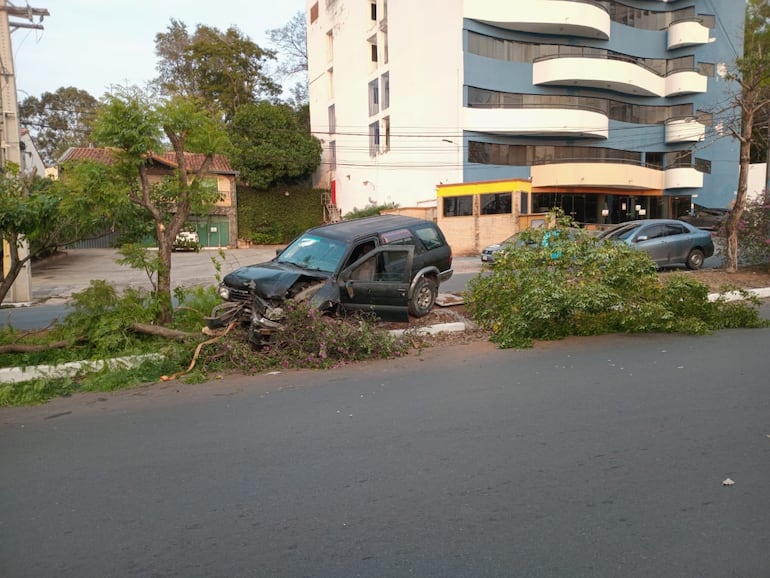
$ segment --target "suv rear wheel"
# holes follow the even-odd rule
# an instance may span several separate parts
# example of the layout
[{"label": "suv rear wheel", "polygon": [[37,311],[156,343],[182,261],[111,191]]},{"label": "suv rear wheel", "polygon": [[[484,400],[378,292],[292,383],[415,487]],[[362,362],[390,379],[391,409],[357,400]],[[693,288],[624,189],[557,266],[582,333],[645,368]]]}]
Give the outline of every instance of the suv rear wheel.
[{"label": "suv rear wheel", "polygon": [[420,277],[415,285],[414,291],[409,302],[409,314],[415,317],[421,317],[427,315],[432,309],[436,299],[437,293],[437,287],[436,283],[433,279],[425,277]]}]

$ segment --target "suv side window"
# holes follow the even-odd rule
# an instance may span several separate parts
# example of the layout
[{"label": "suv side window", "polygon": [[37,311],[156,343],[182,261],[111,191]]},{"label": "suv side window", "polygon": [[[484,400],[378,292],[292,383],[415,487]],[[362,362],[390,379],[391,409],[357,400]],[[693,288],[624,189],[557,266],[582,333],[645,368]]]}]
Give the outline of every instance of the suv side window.
[{"label": "suv side window", "polygon": [[414,239],[410,230],[406,229],[399,229],[397,230],[387,232],[380,235],[383,243],[389,245],[416,245],[416,252],[421,252],[422,247],[417,247]]},{"label": "suv side window", "polygon": [[431,226],[424,226],[415,229],[415,232],[422,242],[428,251],[444,246],[444,242],[436,229]]}]

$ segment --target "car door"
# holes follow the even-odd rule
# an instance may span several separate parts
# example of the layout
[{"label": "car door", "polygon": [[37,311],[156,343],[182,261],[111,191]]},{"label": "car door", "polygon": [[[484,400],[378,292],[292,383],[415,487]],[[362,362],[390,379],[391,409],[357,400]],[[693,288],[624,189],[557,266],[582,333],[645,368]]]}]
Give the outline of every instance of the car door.
[{"label": "car door", "polygon": [[371,313],[382,319],[393,321],[408,321],[408,294],[411,278],[412,265],[414,258],[414,247],[409,245],[385,245],[372,250],[354,262],[342,271],[338,278],[341,311],[352,313],[356,312]]},{"label": "car door", "polygon": [[667,234],[666,238],[669,248],[670,263],[684,263],[686,260],[692,245],[692,236],[687,228],[682,225],[676,224],[666,224]]},{"label": "car door", "polygon": [[634,247],[645,252],[658,266],[668,264],[670,258],[668,245],[666,235],[665,225],[661,224],[650,224],[640,228],[634,238]]}]

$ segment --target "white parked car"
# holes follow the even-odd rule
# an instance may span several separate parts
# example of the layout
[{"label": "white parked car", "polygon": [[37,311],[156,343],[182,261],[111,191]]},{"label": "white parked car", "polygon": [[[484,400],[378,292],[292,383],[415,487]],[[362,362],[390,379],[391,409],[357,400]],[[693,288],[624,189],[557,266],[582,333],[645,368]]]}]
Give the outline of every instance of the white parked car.
[{"label": "white parked car", "polygon": [[173,251],[184,250],[189,250],[197,252],[200,250],[200,241],[197,231],[187,229],[179,232],[179,233],[176,237],[173,247]]}]

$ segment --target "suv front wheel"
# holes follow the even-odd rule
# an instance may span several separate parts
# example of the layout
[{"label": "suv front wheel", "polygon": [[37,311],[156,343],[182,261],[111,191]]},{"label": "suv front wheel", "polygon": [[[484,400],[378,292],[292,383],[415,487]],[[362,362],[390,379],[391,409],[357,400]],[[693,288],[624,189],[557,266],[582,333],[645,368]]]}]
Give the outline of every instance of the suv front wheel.
[{"label": "suv front wheel", "polygon": [[429,278],[425,277],[420,277],[420,279],[416,282],[412,296],[409,302],[409,314],[415,317],[421,317],[427,315],[432,309],[436,299],[437,293],[437,287],[436,282]]}]

